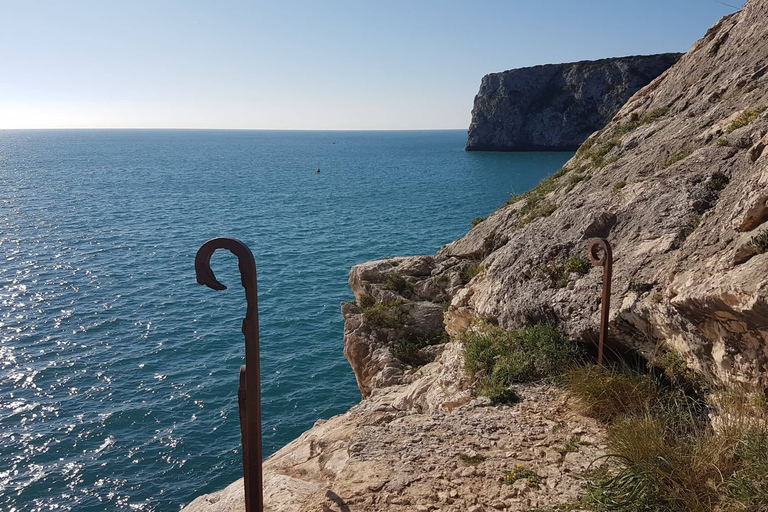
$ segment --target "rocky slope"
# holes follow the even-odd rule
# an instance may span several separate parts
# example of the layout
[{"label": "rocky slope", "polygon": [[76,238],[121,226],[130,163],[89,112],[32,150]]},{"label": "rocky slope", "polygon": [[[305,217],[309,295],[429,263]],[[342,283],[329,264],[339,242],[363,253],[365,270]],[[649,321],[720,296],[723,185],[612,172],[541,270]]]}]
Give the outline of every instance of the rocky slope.
[{"label": "rocky slope", "polygon": [[563,64],[552,64],[509,70],[484,76],[474,102],[466,149],[484,151],[555,150],[574,150],[594,132],[604,127],[633,94],[657,77],[677,61],[682,54],[669,54],[623,57]]},{"label": "rocky slope", "polygon": [[[588,238],[605,236],[614,247],[614,272],[609,351],[633,348],[651,360],[672,351],[707,380],[743,392],[766,393],[768,382],[768,147],[768,0],[750,0],[740,12],[720,20],[678,63],[633,96],[606,127],[588,139],[571,161],[537,188],[508,202],[460,239],[442,248],[437,255],[387,259],[358,265],[349,274],[356,301],[341,306],[345,319],[345,351],[366,399],[345,414],[320,423],[268,459],[265,477],[267,503],[272,511],[523,510],[568,505],[581,494],[583,468],[603,453],[603,433],[595,423],[578,415],[563,392],[539,383],[521,388],[524,402],[513,406],[491,406],[483,399],[472,399],[472,382],[464,372],[461,342],[455,340],[463,331],[494,325],[510,330],[542,321],[558,322],[576,342],[595,343],[600,303],[601,269],[582,264]],[[197,499],[185,511],[242,511],[241,482]],[[519,464],[545,478],[540,485],[501,485],[498,477]]]},{"label": "rocky slope", "polygon": [[[459,512],[506,511],[571,505],[583,495],[586,484],[583,475],[593,461],[604,454],[604,433],[599,425],[574,411],[572,402],[561,390],[541,384],[522,386],[523,403],[512,406],[492,406],[485,397],[455,407],[445,406],[453,392],[437,393],[436,379],[452,384],[455,371],[462,372],[460,347],[453,342],[445,350],[442,358],[420,369],[412,385],[400,385],[374,391],[370,397],[344,414],[322,421],[268,459],[265,464],[264,487],[267,512],[375,512],[452,511]],[[243,481],[239,480],[222,491],[198,497],[183,512],[243,512]],[[536,475],[535,482],[525,478],[501,484],[507,472],[515,469],[529,471]],[[432,413],[415,406],[416,401],[430,404]],[[430,400],[423,395],[428,388],[432,391]]]}]

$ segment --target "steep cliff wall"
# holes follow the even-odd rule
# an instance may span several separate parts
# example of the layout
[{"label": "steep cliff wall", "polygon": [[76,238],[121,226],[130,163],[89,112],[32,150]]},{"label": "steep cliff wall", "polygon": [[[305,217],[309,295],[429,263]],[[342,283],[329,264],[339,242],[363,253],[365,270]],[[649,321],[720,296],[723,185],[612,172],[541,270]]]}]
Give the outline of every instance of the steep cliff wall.
[{"label": "steep cliff wall", "polygon": [[[382,304],[404,299],[402,331],[369,329],[355,305],[345,307],[347,354],[354,367],[366,364],[366,372],[358,374],[364,394],[369,387],[398,381],[401,369],[391,355],[392,337],[407,337],[416,318],[449,302],[443,321],[450,335],[459,333],[475,321],[489,322],[511,330],[539,320],[558,321],[574,339],[593,343],[599,318],[601,268],[586,266],[580,273],[568,259],[586,255],[586,240],[605,236],[613,246],[615,259],[611,308],[611,344],[616,348],[634,348],[651,359],[672,349],[708,380],[737,390],[763,392],[768,390],[768,150],[768,40],[768,0],[751,0],[740,12],[722,19],[671,68],[632,97],[607,126],[589,138],[562,169],[528,193],[512,198],[462,238],[442,248],[437,255],[407,263],[400,271],[393,261],[371,262],[353,269],[350,280],[358,299],[368,294]],[[386,286],[400,278],[407,286]]]},{"label": "steep cliff wall", "polygon": [[671,53],[657,55],[624,57],[572,63],[543,65],[489,74],[483,77],[479,91],[475,98],[466,149],[484,151],[545,150],[574,150],[594,132],[604,127],[633,94],[657,77],[677,61],[682,54]]}]

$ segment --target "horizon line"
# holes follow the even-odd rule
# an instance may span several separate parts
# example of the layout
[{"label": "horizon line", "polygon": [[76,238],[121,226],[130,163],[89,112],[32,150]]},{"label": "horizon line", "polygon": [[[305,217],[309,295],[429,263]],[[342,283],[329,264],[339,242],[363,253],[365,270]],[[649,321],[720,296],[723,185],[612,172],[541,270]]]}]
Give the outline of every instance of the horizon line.
[{"label": "horizon line", "polygon": [[365,128],[361,129],[357,128],[335,128],[325,129],[311,128],[307,129],[295,128],[178,128],[170,127],[154,128],[112,127],[104,128],[106,127],[48,128],[6,128],[0,127],[0,131],[91,131],[95,130],[106,131],[283,131],[287,132],[291,131],[300,132],[374,132],[435,131],[453,131],[462,130],[468,132],[468,128],[396,128],[392,129],[382,128]]}]

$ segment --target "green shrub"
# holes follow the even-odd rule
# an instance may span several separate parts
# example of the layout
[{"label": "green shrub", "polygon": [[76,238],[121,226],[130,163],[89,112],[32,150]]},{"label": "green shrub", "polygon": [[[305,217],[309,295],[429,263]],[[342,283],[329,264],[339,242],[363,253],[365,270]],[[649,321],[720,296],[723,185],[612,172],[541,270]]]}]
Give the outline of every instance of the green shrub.
[{"label": "green shrub", "polygon": [[716,140],[716,146],[720,147],[724,147],[729,146],[729,142],[726,138],[722,137]]},{"label": "green shrub", "polygon": [[590,260],[586,256],[582,255],[574,255],[567,260],[565,264],[565,269],[570,272],[573,272],[584,275],[588,273],[593,266]]},{"label": "green shrub", "polygon": [[374,297],[370,295],[366,294],[365,294],[360,297],[359,302],[360,307],[364,309],[373,307],[376,303],[376,301]]},{"label": "green shrub", "polygon": [[385,285],[383,287],[384,289],[394,291],[402,295],[403,294],[408,292],[411,290],[411,286],[409,282],[403,277],[399,274],[395,272],[388,274]]},{"label": "green shrub", "polygon": [[[593,417],[609,422],[607,459],[612,463],[606,469],[590,476],[586,505],[593,511],[637,512],[642,511],[706,512],[734,510],[761,512],[768,496],[768,409],[763,402],[748,401],[743,395],[722,398],[709,406],[700,396],[688,394],[681,388],[666,384],[652,375],[639,373],[628,368],[608,369],[593,366],[574,369],[567,376],[568,388],[579,397]],[[670,352],[662,356],[658,361],[670,375],[688,371],[678,354]],[[710,422],[709,413],[719,411],[716,430]]]},{"label": "green shrub", "polygon": [[767,252],[768,252],[768,230],[751,238],[747,244],[761,254]]},{"label": "green shrub", "polygon": [[495,382],[491,378],[487,377],[482,379],[476,384],[475,393],[479,396],[484,396],[490,398],[491,402],[494,404],[512,405],[521,401],[521,398],[515,389]]},{"label": "green shrub", "polygon": [[446,343],[449,339],[448,334],[444,331],[431,336],[409,339],[399,340],[390,345],[389,349],[391,354],[397,359],[406,364],[415,367],[425,365],[431,361],[420,351],[426,347]]},{"label": "green shrub", "polygon": [[438,284],[444,285],[445,284],[450,283],[451,280],[449,276],[445,274],[442,274],[434,276],[433,280]]},{"label": "green shrub", "polygon": [[575,343],[571,342],[559,328],[548,324],[540,324],[516,331],[507,331],[498,328],[482,333],[465,333],[462,338],[465,348],[465,370],[472,375],[481,374],[489,379],[488,384],[507,386],[561,373],[581,357],[582,351]]},{"label": "green shrub", "polygon": [[471,222],[471,227],[473,228],[484,221],[489,217],[487,216],[483,216],[485,217],[480,217],[474,218]]},{"label": "green shrub", "polygon": [[727,130],[729,134],[730,133],[739,128],[746,126],[752,122],[764,112],[768,109],[768,105],[766,105],[742,112],[738,118],[731,123]]},{"label": "green shrub", "polygon": [[362,308],[362,312],[369,325],[375,328],[393,328],[402,325],[405,316],[407,312],[407,302],[399,299],[394,301],[383,303],[376,303],[371,306]]},{"label": "green shrub", "polygon": [[589,159],[592,165],[597,168],[602,168],[616,161],[620,158],[618,155],[611,157],[607,157],[608,153],[620,144],[620,140],[616,138],[603,142],[597,143],[593,143],[588,150],[584,153],[584,157]]},{"label": "green shrub", "polygon": [[718,171],[713,174],[706,183],[707,189],[713,192],[718,192],[724,189],[729,183],[730,179],[727,175],[723,173]]},{"label": "green shrub", "polygon": [[540,264],[538,277],[541,279],[545,279],[550,281],[551,285],[557,288],[562,288],[568,285],[569,279],[569,274],[565,264],[560,260],[552,259]]},{"label": "green shrub", "polygon": [[484,266],[476,264],[472,264],[465,267],[459,272],[459,276],[463,284],[466,284],[472,279],[484,271]]},{"label": "green shrub", "polygon": [[620,192],[627,184],[627,182],[623,180],[622,180],[615,183],[614,184],[613,189],[613,193],[616,194]]}]

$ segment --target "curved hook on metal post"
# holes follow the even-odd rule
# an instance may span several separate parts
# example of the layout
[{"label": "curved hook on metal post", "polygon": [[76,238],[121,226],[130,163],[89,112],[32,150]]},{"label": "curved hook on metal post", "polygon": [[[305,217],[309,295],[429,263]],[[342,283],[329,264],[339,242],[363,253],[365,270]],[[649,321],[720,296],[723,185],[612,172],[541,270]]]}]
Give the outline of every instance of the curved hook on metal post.
[{"label": "curved hook on metal post", "polygon": [[611,246],[607,240],[600,238],[596,238],[589,241],[588,250],[589,257],[593,265],[603,267],[603,289],[601,307],[601,317],[599,335],[598,358],[598,365],[602,365],[604,343],[607,338],[609,317],[613,258]]},{"label": "curved hook on metal post", "polygon": [[261,403],[257,278],[255,260],[251,251],[244,243],[233,238],[222,237],[209,240],[198,250],[195,260],[195,267],[197,283],[215,290],[224,290],[228,288],[217,280],[210,266],[211,257],[217,249],[225,249],[237,256],[242,285],[245,289],[247,309],[242,326],[242,331],[245,337],[245,352],[246,364],[241,366],[238,393],[238,402],[242,442],[246,512],[263,512]]}]

